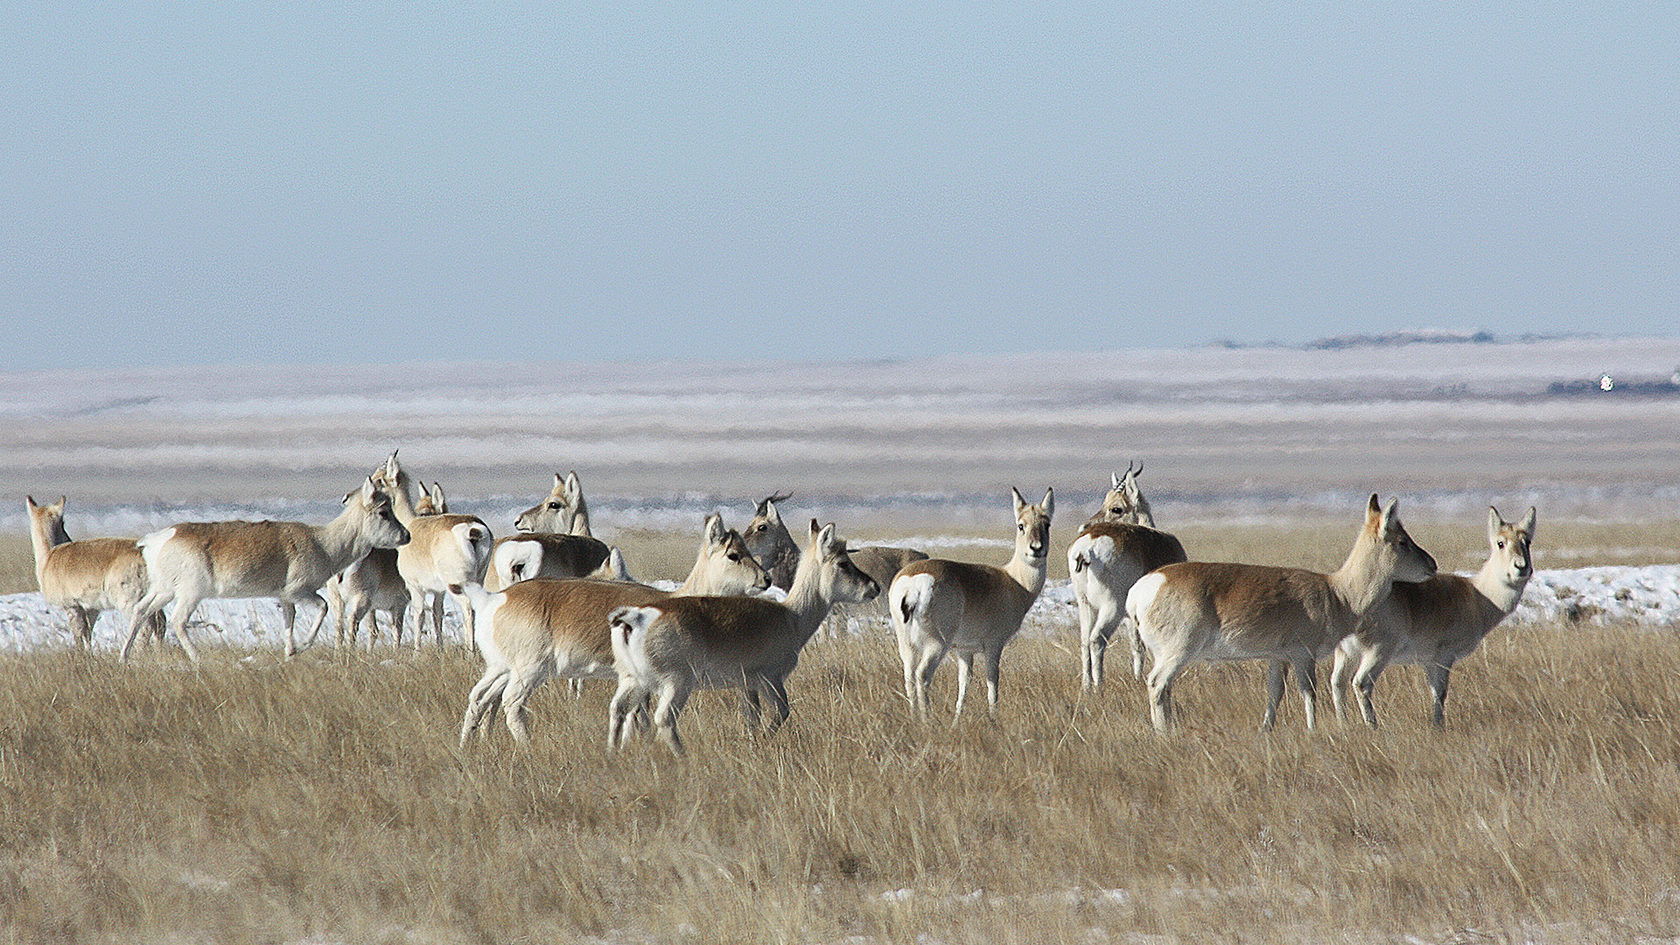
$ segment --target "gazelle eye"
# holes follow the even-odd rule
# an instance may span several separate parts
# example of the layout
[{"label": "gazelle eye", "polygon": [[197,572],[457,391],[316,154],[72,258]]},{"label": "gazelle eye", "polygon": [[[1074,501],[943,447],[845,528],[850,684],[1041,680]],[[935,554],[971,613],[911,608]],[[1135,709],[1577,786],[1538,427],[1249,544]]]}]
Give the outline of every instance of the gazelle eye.
[{"label": "gazelle eye", "polygon": [[552,510],[558,510],[562,507],[561,503],[557,502],[550,502],[547,507]]},{"label": "gazelle eye", "polygon": [[728,560],[732,562],[737,562],[741,561],[741,556],[737,553],[729,553],[727,556]]},{"label": "gazelle eye", "polygon": [[1497,543],[1497,549],[1504,549],[1506,546],[1506,542],[1503,540],[1499,540]]}]

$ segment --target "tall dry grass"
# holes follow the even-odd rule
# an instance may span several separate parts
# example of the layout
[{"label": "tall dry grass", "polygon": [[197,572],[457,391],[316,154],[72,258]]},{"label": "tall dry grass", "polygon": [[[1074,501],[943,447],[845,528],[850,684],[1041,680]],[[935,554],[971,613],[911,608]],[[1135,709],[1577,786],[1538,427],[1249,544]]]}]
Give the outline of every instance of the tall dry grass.
[{"label": "tall dry grass", "polygon": [[33,553],[29,537],[27,533],[21,535],[0,535],[0,594],[9,594],[38,590],[34,569]]},{"label": "tall dry grass", "polygon": [[[645,739],[614,760],[602,751],[608,684],[593,684],[579,701],[551,683],[532,702],[534,742],[515,749],[501,725],[462,752],[453,743],[476,662],[461,652],[302,657],[222,653],[193,668],[167,652],[121,667],[105,656],[58,652],[0,658],[0,930],[12,942],[600,942],[1631,941],[1680,935],[1680,654],[1668,633],[1561,626],[1500,631],[1456,673],[1447,730],[1434,731],[1412,668],[1385,675],[1386,727],[1301,729],[1293,701],[1276,733],[1257,733],[1263,691],[1258,667],[1197,667],[1179,683],[1182,729],[1165,738],[1148,730],[1141,688],[1120,674],[1099,697],[1080,696],[1071,634],[1020,640],[1005,653],[1003,706],[995,722],[979,710],[957,727],[912,724],[902,700],[896,652],[886,636],[817,639],[791,681],[795,715],[774,738],[748,738],[729,695],[700,696],[683,720],[691,757],[680,763]],[[946,669],[935,698],[946,711],[953,687]]]}]

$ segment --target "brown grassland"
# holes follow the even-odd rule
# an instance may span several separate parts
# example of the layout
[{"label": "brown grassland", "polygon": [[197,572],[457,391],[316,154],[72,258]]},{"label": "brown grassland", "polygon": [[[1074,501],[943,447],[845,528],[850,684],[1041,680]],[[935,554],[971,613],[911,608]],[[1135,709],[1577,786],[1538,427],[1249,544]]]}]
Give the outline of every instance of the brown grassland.
[{"label": "brown grassland", "polygon": [[[1260,666],[1197,666],[1177,686],[1183,726],[1167,738],[1149,730],[1141,689],[1117,659],[1101,695],[1080,695],[1072,630],[1021,638],[1004,653],[1002,710],[989,720],[977,695],[961,725],[912,723],[889,630],[814,640],[790,681],[794,716],[774,737],[749,737],[728,694],[700,694],[682,719],[691,754],[680,762],[645,738],[614,759],[603,752],[608,682],[592,683],[579,700],[551,682],[531,701],[533,743],[515,748],[498,718],[487,739],[458,750],[455,734],[479,661],[461,649],[335,654],[320,646],[287,663],[277,653],[216,651],[194,668],[171,648],[119,666],[111,655],[54,649],[0,656],[0,942],[853,942],[1656,942],[1680,936],[1680,646],[1671,629],[1560,624],[1501,628],[1455,672],[1446,730],[1433,730],[1415,667],[1391,669],[1380,686],[1383,729],[1327,722],[1308,734],[1291,693],[1277,732],[1257,733],[1263,693]],[[1181,529],[1187,547],[1238,559],[1277,561],[1282,547],[1305,548],[1298,563],[1334,566],[1353,532],[1345,522],[1230,538]],[[1541,567],[1599,562],[1547,562],[1547,549],[1674,542],[1672,526],[1614,541],[1586,529],[1542,531]],[[1475,532],[1413,525],[1413,533],[1451,568],[1471,568],[1480,552]],[[646,544],[687,549],[634,568],[641,577],[679,576],[693,556],[689,538],[647,536]],[[948,718],[952,669],[942,669],[935,698]]]}]

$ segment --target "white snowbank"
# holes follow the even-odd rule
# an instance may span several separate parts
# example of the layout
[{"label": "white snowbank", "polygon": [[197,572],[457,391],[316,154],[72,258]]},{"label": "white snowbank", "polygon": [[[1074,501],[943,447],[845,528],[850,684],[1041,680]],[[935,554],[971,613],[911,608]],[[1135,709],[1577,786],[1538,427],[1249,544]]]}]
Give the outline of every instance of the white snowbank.
[{"label": "white snowbank", "polygon": [[[1660,628],[1680,626],[1680,568],[1680,564],[1547,570],[1536,572],[1512,621],[1520,624],[1574,619],[1590,625],[1629,624]],[[269,600],[205,602],[201,604],[188,628],[196,643],[245,649],[282,647],[284,631],[278,606]],[[0,596],[0,650],[21,651],[72,644],[64,616],[48,606],[38,592]],[[1027,617],[1026,633],[1077,632],[1077,612],[1070,582],[1052,579]],[[107,613],[95,629],[95,648],[114,649],[120,645],[121,618]],[[851,616],[845,623],[852,632],[875,632],[878,621],[861,621]],[[459,638],[460,624],[452,605],[446,609],[445,632]],[[306,610],[299,614],[300,644],[314,613]],[[322,631],[316,645],[331,645],[332,631],[330,622]],[[675,590],[676,582],[655,582],[665,590]]]}]

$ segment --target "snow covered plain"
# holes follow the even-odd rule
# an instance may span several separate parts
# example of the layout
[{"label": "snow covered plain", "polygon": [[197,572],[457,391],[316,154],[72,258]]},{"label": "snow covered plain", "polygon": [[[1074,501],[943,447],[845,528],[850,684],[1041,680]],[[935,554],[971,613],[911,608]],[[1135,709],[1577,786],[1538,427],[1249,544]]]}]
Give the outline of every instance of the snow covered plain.
[{"label": "snow covered plain", "polygon": [[[934,549],[995,531],[1012,484],[1030,493],[1056,485],[1064,528],[1094,504],[1110,470],[1140,458],[1159,519],[1170,527],[1230,519],[1263,520],[1350,514],[1370,491],[1402,496],[1406,517],[1478,525],[1485,506],[1541,508],[1541,562],[1547,563],[1546,525],[1558,521],[1680,521],[1680,396],[1557,394],[1550,387],[1610,375],[1640,382],[1667,379],[1680,367],[1680,338],[1578,339],[1354,347],[1335,350],[1203,348],[812,364],[764,361],[631,365],[448,363],[322,368],[266,367],[0,374],[1,533],[26,534],[22,495],[69,496],[72,535],[138,534],[179,521],[224,518],[328,519],[340,495],[396,447],[418,477],[444,482],[455,508],[481,515],[498,530],[548,489],[552,472],[579,469],[603,537],[638,529],[687,531],[716,508],[738,525],[758,496],[791,489],[796,512],[839,522],[844,533],[889,536]],[[1659,557],[1642,567],[1540,571],[1515,620],[1570,618],[1672,626],[1680,613],[1677,568]],[[63,642],[63,623],[32,594],[0,598],[0,646],[17,649]],[[198,614],[233,646],[277,645],[278,613],[268,602],[209,603]],[[1053,581],[1031,622],[1044,631],[1074,626],[1067,584]],[[110,641],[110,616],[95,635]]]},{"label": "snow covered plain", "polygon": [[[1577,621],[1585,625],[1631,624],[1658,629],[1680,629],[1680,564],[1633,567],[1598,567],[1538,571],[1533,577],[1518,608],[1506,625],[1559,620]],[[200,605],[189,627],[196,645],[242,649],[280,649],[285,636],[278,606],[268,601],[206,601]],[[37,592],[0,596],[0,650],[20,651],[48,647],[67,647],[73,644],[63,615],[48,607]],[[1078,633],[1078,616],[1070,582],[1051,579],[1027,618],[1024,633]],[[95,649],[113,651],[120,645],[121,618],[104,614],[95,630]],[[885,618],[846,616],[843,624],[832,621],[829,626],[859,633],[888,633]],[[446,609],[446,632],[459,639],[460,625],[455,610]],[[324,627],[316,646],[331,645],[331,623]],[[308,613],[300,613],[300,633],[307,630]],[[667,589],[675,589],[675,582],[656,582]]]}]

